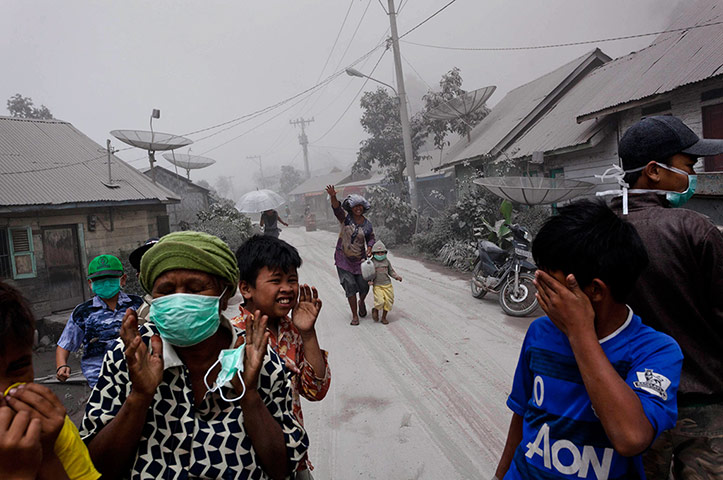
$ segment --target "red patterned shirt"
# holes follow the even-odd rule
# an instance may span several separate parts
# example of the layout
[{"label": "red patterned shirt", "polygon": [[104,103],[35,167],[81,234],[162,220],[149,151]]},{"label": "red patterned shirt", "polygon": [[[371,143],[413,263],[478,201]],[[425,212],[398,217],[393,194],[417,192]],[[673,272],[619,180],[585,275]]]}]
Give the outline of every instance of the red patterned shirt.
[{"label": "red patterned shirt", "polygon": [[[269,343],[273,349],[285,363],[287,368],[292,373],[292,387],[293,401],[292,410],[299,422],[303,427],[303,417],[300,398],[302,396],[310,401],[320,401],[326,396],[330,385],[331,377],[329,365],[327,360],[328,352],[322,350],[325,368],[323,375],[319,377],[304,356],[304,347],[301,335],[289,317],[280,319],[278,329],[278,339],[277,333],[267,328],[270,333]],[[246,319],[253,314],[240,305],[241,314],[231,320],[233,324],[244,331],[246,327]]]}]

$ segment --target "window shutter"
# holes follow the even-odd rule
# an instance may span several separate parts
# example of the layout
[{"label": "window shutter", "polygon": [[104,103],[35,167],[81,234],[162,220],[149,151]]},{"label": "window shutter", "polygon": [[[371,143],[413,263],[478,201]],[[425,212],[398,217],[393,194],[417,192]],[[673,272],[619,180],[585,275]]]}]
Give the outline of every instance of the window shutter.
[{"label": "window shutter", "polygon": [[13,274],[13,279],[36,278],[36,264],[34,252],[31,226],[17,228],[9,228],[10,233],[9,237],[12,262]]}]

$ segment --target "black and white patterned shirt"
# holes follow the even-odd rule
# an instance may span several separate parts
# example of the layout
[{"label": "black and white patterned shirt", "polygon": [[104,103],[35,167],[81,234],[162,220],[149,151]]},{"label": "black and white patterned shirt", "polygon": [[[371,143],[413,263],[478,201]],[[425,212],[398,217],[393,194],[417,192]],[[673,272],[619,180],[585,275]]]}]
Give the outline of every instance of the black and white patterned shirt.
[{"label": "black and white patterned shirt", "polygon": [[[170,345],[163,344],[164,374],[148,412],[131,471],[126,473],[124,478],[137,479],[267,479],[243,425],[243,414],[240,405],[226,402],[220,397],[219,392],[207,393],[200,406],[196,409],[188,371]],[[308,436],[292,413],[292,392],[290,378],[277,354],[269,347],[259,378],[259,395],[276,421],[281,425],[286,445],[287,458],[291,471],[295,471],[308,449]],[[81,437],[87,443],[116,416],[132,389],[124,355],[124,347],[120,339],[104,358],[99,380],[90,397],[80,431]],[[157,331],[151,322],[138,327],[145,344]],[[232,348],[242,331],[233,326],[224,317],[221,328],[232,328]],[[223,392],[228,399],[238,395],[231,387]]]}]

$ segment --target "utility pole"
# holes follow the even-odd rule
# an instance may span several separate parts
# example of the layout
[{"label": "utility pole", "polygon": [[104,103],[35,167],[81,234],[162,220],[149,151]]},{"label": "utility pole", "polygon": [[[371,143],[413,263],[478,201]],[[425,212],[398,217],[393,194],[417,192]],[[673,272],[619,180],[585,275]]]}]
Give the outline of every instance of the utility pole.
[{"label": "utility pole", "polygon": [[299,136],[299,142],[302,146],[304,158],[305,174],[307,179],[310,178],[310,171],[308,157],[308,138],[305,133],[305,126],[310,123],[314,121],[314,118],[309,119],[305,119],[302,117],[296,120],[290,120],[290,124],[295,125],[301,125],[301,133]]},{"label": "utility pole", "polygon": [[253,160],[258,160],[259,167],[261,180],[262,188],[265,188],[265,181],[262,168],[261,156],[259,155],[256,155],[252,156],[248,156],[245,158]]},{"label": "utility pole", "polygon": [[402,132],[407,173],[409,184],[410,196],[412,207],[416,210],[419,204],[411,138],[412,135],[409,120],[409,116],[407,106],[407,100],[404,82],[401,59],[395,9],[394,0],[388,0],[388,4],[391,32],[391,39],[393,50],[397,84]]}]

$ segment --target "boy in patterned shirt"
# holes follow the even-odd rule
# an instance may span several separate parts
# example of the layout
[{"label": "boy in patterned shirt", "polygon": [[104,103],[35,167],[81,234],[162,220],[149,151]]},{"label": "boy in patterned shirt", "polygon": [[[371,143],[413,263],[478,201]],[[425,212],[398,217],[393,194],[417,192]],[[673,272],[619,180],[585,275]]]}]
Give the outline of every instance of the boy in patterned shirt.
[{"label": "boy in patterned shirt", "polygon": [[646,251],[633,226],[622,220],[604,204],[588,201],[580,201],[563,208],[542,227],[532,245],[533,256],[540,270],[536,272],[537,299],[548,316],[539,318],[530,325],[524,340],[507,405],[513,412],[505,447],[495,474],[496,478],[513,479],[539,478],[552,479],[580,479],[645,478],[641,455],[662,432],[674,426],[677,414],[676,397],[682,362],[682,353],[673,339],[645,325],[624,302],[647,263]]},{"label": "boy in patterned shirt", "polygon": [[[257,235],[246,241],[236,252],[240,273],[239,289],[245,301],[240,315],[232,320],[235,325],[243,329],[250,312],[257,310],[268,317],[267,329],[270,333],[269,343],[278,354],[292,375],[293,397],[293,412],[303,427],[300,395],[310,401],[318,401],[324,398],[329,388],[331,378],[327,357],[328,353],[320,348],[316,333],[315,326],[322,304],[315,287],[299,284],[297,271],[302,262],[297,250],[286,242],[275,237]],[[309,470],[313,468],[308,460],[301,463],[295,478],[312,478]]]}]

